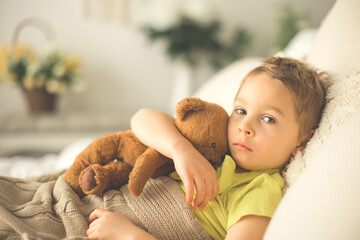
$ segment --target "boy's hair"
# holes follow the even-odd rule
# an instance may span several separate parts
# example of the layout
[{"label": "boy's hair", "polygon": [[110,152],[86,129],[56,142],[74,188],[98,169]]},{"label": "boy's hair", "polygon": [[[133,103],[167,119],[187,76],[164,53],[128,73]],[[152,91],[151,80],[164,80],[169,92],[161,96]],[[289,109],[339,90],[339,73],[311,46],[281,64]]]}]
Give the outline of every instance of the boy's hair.
[{"label": "boy's hair", "polygon": [[328,75],[324,72],[317,72],[317,70],[312,68],[300,61],[291,58],[271,57],[263,61],[263,64],[249,72],[244,78],[240,86],[239,91],[242,85],[249,76],[251,76],[263,73],[267,74],[271,78],[279,80],[290,92],[294,100],[295,107],[299,123],[300,123],[300,134],[307,134],[311,132],[311,130],[316,128],[321,116],[321,114],[325,104],[325,97],[326,91],[323,82]]}]

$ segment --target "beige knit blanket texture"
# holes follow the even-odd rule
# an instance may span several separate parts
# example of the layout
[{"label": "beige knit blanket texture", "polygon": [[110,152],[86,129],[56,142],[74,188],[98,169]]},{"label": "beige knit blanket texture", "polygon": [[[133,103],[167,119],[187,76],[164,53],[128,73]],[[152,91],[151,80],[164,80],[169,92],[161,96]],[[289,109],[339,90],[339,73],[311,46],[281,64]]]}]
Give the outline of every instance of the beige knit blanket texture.
[{"label": "beige knit blanket texture", "polygon": [[86,235],[89,214],[96,208],[103,208],[114,212],[118,212],[129,218],[138,226],[147,231],[158,239],[211,239],[196,218],[191,209],[186,203],[184,193],[175,181],[167,176],[149,180],[146,185],[144,191],[138,198],[134,198],[130,193],[126,185],[117,190],[110,190],[101,195],[91,195],[80,199],[63,179],[61,173],[30,179],[19,179],[7,177],[0,177],[0,239],[88,239]]},{"label": "beige knit blanket texture", "polygon": [[298,152],[287,167],[283,173],[285,181],[284,191],[295,182],[307,165],[310,164],[314,156],[322,146],[341,125],[352,116],[354,112],[360,109],[360,71],[347,71],[345,72],[330,73],[329,79],[326,83],[326,105],[323,111],[319,125],[312,138],[307,145],[304,153]]}]

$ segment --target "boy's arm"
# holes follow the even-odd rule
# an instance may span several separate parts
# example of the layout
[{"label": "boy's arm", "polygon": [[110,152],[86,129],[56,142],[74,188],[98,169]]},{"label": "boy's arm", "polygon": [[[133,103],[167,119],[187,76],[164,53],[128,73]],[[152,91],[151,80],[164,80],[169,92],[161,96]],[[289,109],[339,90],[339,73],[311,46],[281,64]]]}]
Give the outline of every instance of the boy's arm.
[{"label": "boy's arm", "polygon": [[227,233],[225,240],[243,240],[241,239],[248,240],[259,240],[263,239],[266,229],[270,221],[269,217],[250,215],[244,217],[238,222],[231,227],[230,228]]},{"label": "boy's arm", "polygon": [[[218,194],[218,184],[215,171],[211,164],[207,161],[177,129],[174,123],[174,118],[162,112],[150,109],[141,109],[131,118],[131,127],[136,136],[146,145],[155,149],[167,157],[173,159],[176,171],[184,183],[186,190],[186,202],[200,209],[206,206],[207,202]],[[194,187],[195,187],[197,193],[195,199],[193,199]]]}]

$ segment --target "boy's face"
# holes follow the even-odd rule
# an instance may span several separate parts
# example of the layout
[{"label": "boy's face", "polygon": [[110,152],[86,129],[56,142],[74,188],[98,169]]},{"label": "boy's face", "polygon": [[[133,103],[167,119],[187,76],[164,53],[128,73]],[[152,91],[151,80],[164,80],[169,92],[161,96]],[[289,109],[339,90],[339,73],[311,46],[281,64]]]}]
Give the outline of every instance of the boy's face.
[{"label": "boy's face", "polygon": [[298,123],[293,99],[289,91],[280,81],[272,79],[265,74],[257,74],[248,77],[242,86],[234,102],[234,108],[229,120],[228,129],[228,139],[230,151],[233,158],[239,167],[249,170],[262,170],[282,167],[289,159],[291,155],[301,143],[299,135],[299,123]]}]

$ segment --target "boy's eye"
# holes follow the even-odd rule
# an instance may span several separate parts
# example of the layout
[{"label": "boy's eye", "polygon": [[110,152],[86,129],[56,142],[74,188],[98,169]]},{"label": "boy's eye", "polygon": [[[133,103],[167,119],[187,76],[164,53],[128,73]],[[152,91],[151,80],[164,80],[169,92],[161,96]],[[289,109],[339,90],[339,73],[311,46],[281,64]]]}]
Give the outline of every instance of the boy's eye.
[{"label": "boy's eye", "polygon": [[240,108],[235,110],[238,114],[245,115],[247,114],[246,111]]},{"label": "boy's eye", "polygon": [[272,118],[268,116],[264,116],[266,117],[263,117],[263,119],[265,122],[272,123],[276,123],[275,119]]}]

